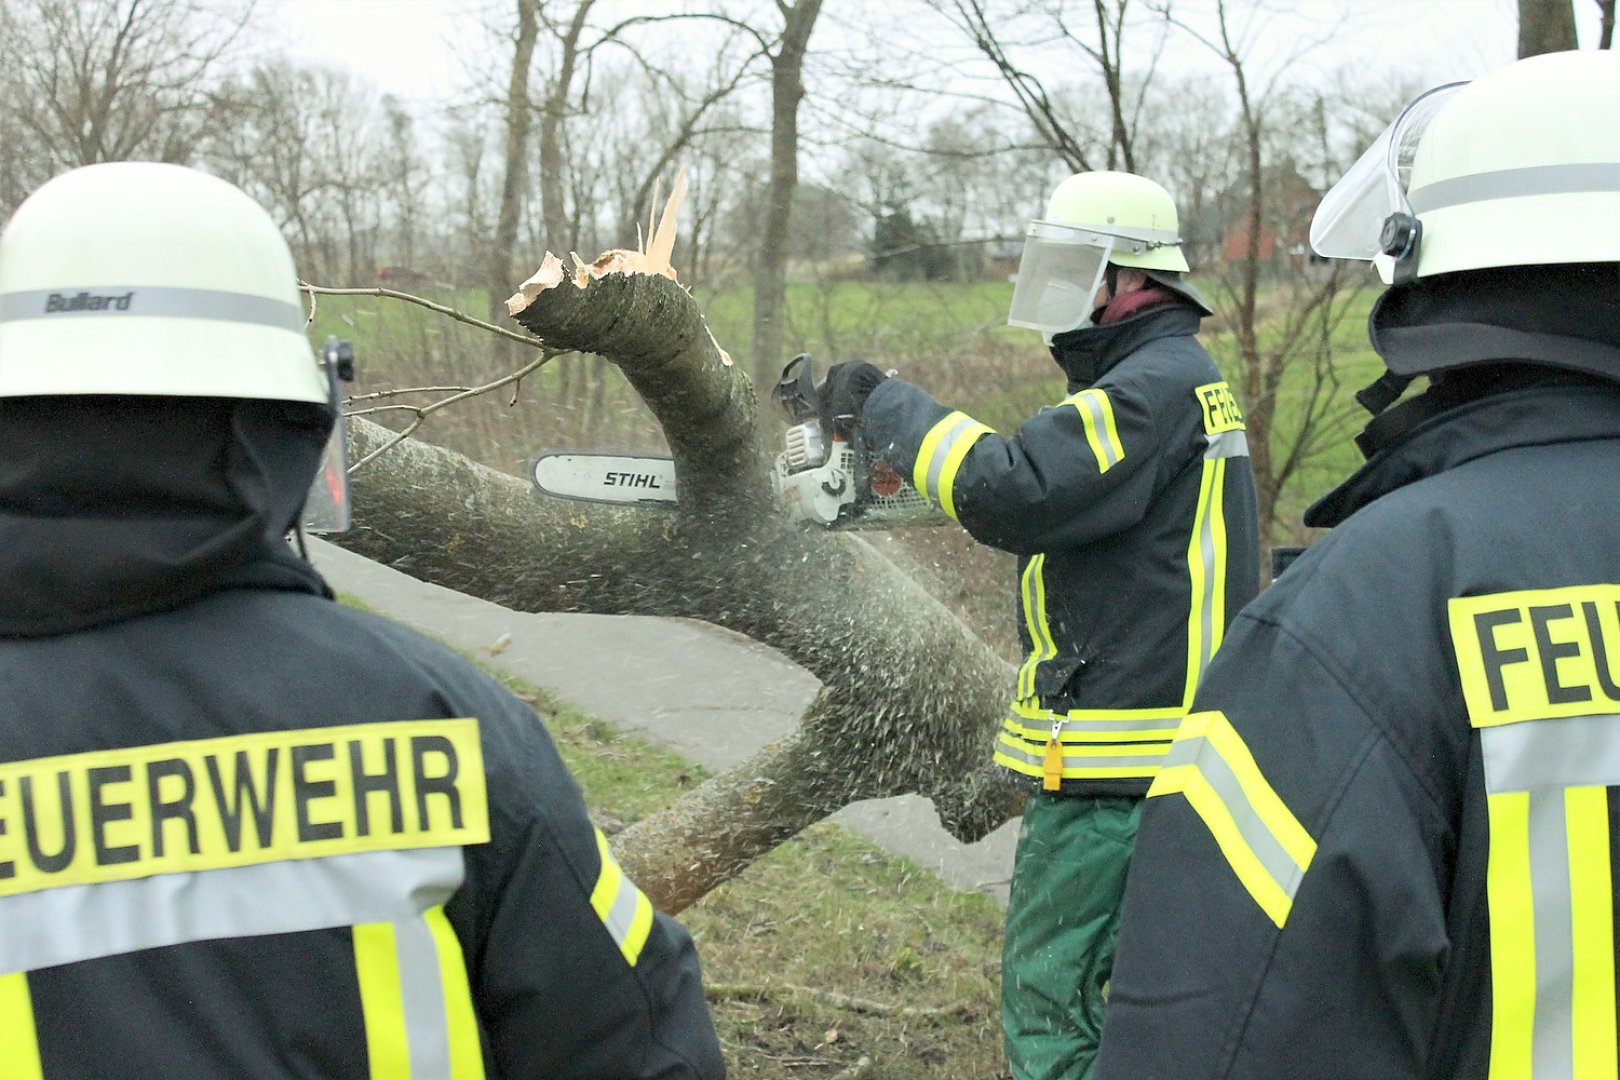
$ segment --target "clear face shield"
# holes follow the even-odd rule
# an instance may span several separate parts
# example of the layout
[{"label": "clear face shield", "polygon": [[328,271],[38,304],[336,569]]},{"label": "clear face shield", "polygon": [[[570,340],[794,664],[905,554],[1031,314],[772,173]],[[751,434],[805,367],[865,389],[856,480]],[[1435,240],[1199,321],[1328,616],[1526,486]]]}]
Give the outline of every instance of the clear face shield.
[{"label": "clear face shield", "polygon": [[1380,272],[1391,281],[1391,263],[1409,255],[1414,273],[1418,225],[1407,198],[1412,164],[1420,138],[1434,117],[1465,81],[1438,86],[1415,98],[1325,195],[1312,219],[1309,237],[1312,248],[1323,257],[1381,262]]},{"label": "clear face shield", "polygon": [[338,382],[353,380],[354,356],[351,343],[329,337],[319,361],[329,383],[335,420],[317,472],[306,497],[300,525],[305,532],[315,534],[346,532],[351,526],[345,417],[342,411]]},{"label": "clear face shield", "polygon": [[1082,326],[1093,312],[1093,299],[1102,283],[1109,256],[1117,238],[1087,229],[1037,221],[1029,225],[1007,321],[1009,325],[1039,330],[1048,337]]}]

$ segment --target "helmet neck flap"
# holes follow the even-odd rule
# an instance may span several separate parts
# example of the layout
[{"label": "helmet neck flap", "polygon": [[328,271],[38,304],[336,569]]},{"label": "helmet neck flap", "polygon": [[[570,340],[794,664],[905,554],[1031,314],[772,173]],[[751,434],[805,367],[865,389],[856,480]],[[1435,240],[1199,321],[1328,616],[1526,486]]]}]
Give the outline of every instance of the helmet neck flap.
[{"label": "helmet neck flap", "polygon": [[333,418],[327,406],[291,402],[84,395],[0,400],[0,496],[0,636],[29,637],[61,633],[181,606],[215,591],[240,587],[289,589],[331,595],[316,571],[294,553],[284,539],[303,503]]}]

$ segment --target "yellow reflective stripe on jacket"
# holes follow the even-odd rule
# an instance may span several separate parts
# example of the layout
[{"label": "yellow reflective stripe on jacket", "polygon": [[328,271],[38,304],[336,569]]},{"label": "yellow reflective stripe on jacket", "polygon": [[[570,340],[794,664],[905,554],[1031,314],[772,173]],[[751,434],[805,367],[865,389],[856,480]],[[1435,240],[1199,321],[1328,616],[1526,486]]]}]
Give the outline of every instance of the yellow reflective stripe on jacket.
[{"label": "yellow reflective stripe on jacket", "polygon": [[377,1080],[446,1076],[454,1080],[478,1080],[483,1077],[483,1059],[463,952],[441,906],[433,906],[419,920],[355,925],[351,930],[365,1031],[370,1076]]},{"label": "yellow reflective stripe on jacket", "polygon": [[1062,403],[1074,406],[1080,416],[1087,440],[1095,456],[1100,474],[1104,473],[1124,459],[1125,452],[1119,436],[1111,403],[1106,393],[1102,389],[1092,388],[1070,396]]},{"label": "yellow reflective stripe on jacket", "polygon": [[1026,627],[1032,644],[1031,651],[1020,667],[1017,683],[1017,698],[1021,700],[1034,697],[1037,670],[1040,664],[1056,656],[1058,651],[1047,620],[1044,579],[1045,554],[1036,554],[1029,559],[1021,579],[1021,598]]},{"label": "yellow reflective stripe on jacket", "polygon": [[596,833],[601,864],[600,874],[591,896],[592,907],[613,938],[628,963],[634,967],[649,936],[653,923],[653,909],[649,900],[623,871],[611,852],[606,836],[597,828]]},{"label": "yellow reflective stripe on jacket", "polygon": [[35,1025],[31,996],[26,972],[0,975],[0,1076],[12,1080],[41,1080],[43,1073]]},{"label": "yellow reflective stripe on jacket", "polygon": [[981,436],[993,432],[991,428],[959,411],[953,411],[933,426],[922,440],[914,467],[913,486],[926,497],[936,502],[954,521],[958,517],[954,494],[954,482],[965,456]]},{"label": "yellow reflective stripe on jacket", "polygon": [[1183,708],[1190,709],[1198,683],[1222,639],[1226,622],[1224,613],[1227,567],[1227,540],[1224,514],[1225,458],[1204,459],[1197,510],[1187,552],[1191,599],[1187,628],[1187,669]]},{"label": "yellow reflective stripe on jacket", "polygon": [[483,1059],[478,1026],[464,953],[442,906],[434,906],[425,913],[424,920],[432,937],[438,957],[452,1080],[477,1080],[483,1076]]},{"label": "yellow reflective stripe on jacket", "polygon": [[[1062,779],[1147,779],[1158,775],[1170,743],[1159,742],[1136,744],[1062,744]],[[1003,731],[998,736],[994,757],[996,763],[1020,774],[1039,778],[1043,776],[1044,746],[1032,744]]]},{"label": "yellow reflective stripe on jacket", "polygon": [[1278,928],[1285,926],[1297,888],[1316,852],[1316,843],[1265,780],[1243,740],[1221,712],[1192,713],[1182,723],[1162,769],[1148,792],[1148,798],[1182,793],[1210,831],[1227,862],[1250,895]]},{"label": "yellow reflective stripe on jacket", "polygon": [[1045,754],[1057,722],[1062,780],[1129,779],[1151,779],[1158,775],[1183,716],[1180,709],[1078,709],[1060,713],[1041,707],[1035,698],[1014,702],[999,734],[993,761],[1021,775],[1045,779]]},{"label": "yellow reflective stripe on jacket", "polygon": [[1620,1027],[1616,1021],[1613,853],[1610,820],[1611,789],[1620,785],[1620,714],[1561,717],[1501,724],[1495,706],[1470,719],[1479,728],[1484,761],[1490,834],[1487,876],[1492,965],[1491,1080],[1525,1076],[1620,1076]]},{"label": "yellow reflective stripe on jacket", "polygon": [[1054,720],[1059,720],[1059,736],[1062,743],[1117,742],[1167,742],[1175,736],[1184,714],[1180,709],[1078,709],[1060,713],[1042,708],[1033,699],[1014,703],[1004,722],[1004,730],[1013,736],[1032,743],[1044,744],[1052,735]]}]

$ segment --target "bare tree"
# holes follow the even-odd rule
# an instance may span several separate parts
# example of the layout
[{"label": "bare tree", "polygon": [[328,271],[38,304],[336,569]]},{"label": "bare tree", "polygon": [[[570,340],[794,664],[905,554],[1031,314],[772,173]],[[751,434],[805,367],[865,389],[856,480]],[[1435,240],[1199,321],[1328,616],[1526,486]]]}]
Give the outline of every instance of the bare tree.
[{"label": "bare tree", "polygon": [[[1215,307],[1236,342],[1238,390],[1243,401],[1263,539],[1273,535],[1280,524],[1278,496],[1309,459],[1336,439],[1354,411],[1340,394],[1332,342],[1333,332],[1350,308],[1359,279],[1350,281],[1343,266],[1311,268],[1303,238],[1317,195],[1307,187],[1289,199],[1290,180],[1300,180],[1292,152],[1267,158],[1268,109],[1277,109],[1276,124],[1291,144],[1299,144],[1298,117],[1283,118],[1277,89],[1280,67],[1262,89],[1253,87],[1247,49],[1258,10],[1249,10],[1249,28],[1238,28],[1228,0],[1217,0],[1213,35],[1175,19],[1180,27],[1219,57],[1231,75],[1237,101],[1235,210],[1216,219],[1231,226],[1223,231],[1216,275]],[[1261,286],[1268,278],[1267,249],[1285,260],[1276,292],[1270,311],[1260,307]],[[1286,409],[1283,402],[1284,383],[1290,377],[1303,382],[1299,408]],[[1288,261],[1290,236],[1299,246],[1297,258]],[[1292,229],[1278,214],[1293,216]]]},{"label": "bare tree", "polygon": [[[1133,83],[1125,74],[1124,41],[1130,21],[1131,0],[1093,0],[1086,6],[1059,0],[928,0],[930,6],[948,19],[994,67],[1041,138],[1074,172],[1103,168],[1136,171],[1136,120],[1157,63],[1158,49],[1154,50],[1145,75]],[[1050,87],[1031,62],[1039,55],[1070,55],[1079,53],[1102,80],[1108,108],[1106,132],[1092,134],[1087,119],[1076,110],[1066,109],[1058,87]],[[1089,19],[1075,21],[1076,7],[1088,8]],[[1162,11],[1153,17],[1163,23]]]},{"label": "bare tree", "polygon": [[238,39],[253,9],[249,0],[222,5],[201,0],[108,0],[94,4],[71,0],[32,0],[24,4],[0,3],[0,85],[10,102],[27,102],[28,108],[7,109],[5,157],[23,173],[20,186],[13,176],[7,184],[30,188],[64,169],[105,161],[137,159],[188,162],[202,129],[218,64]]},{"label": "bare tree", "polygon": [[764,46],[771,62],[772,80],[770,179],[766,195],[766,212],[756,264],[752,356],[755,385],[764,388],[771,385],[782,360],[783,321],[786,313],[786,274],[792,211],[799,173],[799,107],[804,95],[803,69],[810,36],[821,8],[822,0],[774,0],[783,20],[782,32],[773,45]]},{"label": "bare tree", "polygon": [[569,104],[580,59],[580,41],[594,0],[580,0],[565,23],[554,22],[548,15],[544,17],[546,27],[558,42],[559,51],[556,70],[540,103],[541,125],[539,145],[540,193],[546,245],[558,250],[573,250],[580,240],[571,229],[566,198],[566,164],[563,148],[564,124],[569,114]]},{"label": "bare tree", "polygon": [[[505,100],[505,145],[501,188],[494,235],[488,249],[486,271],[491,319],[501,315],[500,295],[514,278],[514,258],[527,179],[527,167],[532,114],[529,86],[532,60],[539,27],[538,0],[516,0],[516,28],[512,36],[513,54]],[[589,0],[583,0],[581,9],[589,8]]]}]

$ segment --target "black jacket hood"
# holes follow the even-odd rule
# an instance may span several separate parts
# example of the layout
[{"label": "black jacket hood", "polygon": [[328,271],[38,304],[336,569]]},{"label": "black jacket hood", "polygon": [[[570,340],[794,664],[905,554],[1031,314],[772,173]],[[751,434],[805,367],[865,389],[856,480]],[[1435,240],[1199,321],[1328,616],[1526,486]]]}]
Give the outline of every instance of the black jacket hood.
[{"label": "black jacket hood", "polygon": [[[1499,390],[1473,400],[1429,412],[1395,438],[1340,485],[1306,510],[1303,523],[1311,527],[1334,527],[1376,499],[1409,484],[1505,448],[1620,437],[1620,389],[1600,383],[1552,377],[1537,385]],[[1400,407],[1422,410],[1422,397]],[[1384,416],[1395,418],[1399,408]]]},{"label": "black jacket hood", "polygon": [[285,536],[298,517],[333,419],[329,410],[316,405],[246,400],[83,396],[0,400],[0,637],[41,637],[178,607],[211,592],[244,586],[332,594],[316,571],[288,547]]},{"label": "black jacket hood", "polygon": [[1483,364],[1522,363],[1581,372],[1620,381],[1620,264],[1579,264],[1538,267],[1512,267],[1454,273],[1390,288],[1376,302],[1369,315],[1369,341],[1393,373],[1406,376]]},{"label": "black jacket hood", "polygon": [[1052,340],[1051,355],[1067,378],[1069,394],[1089,387],[1123,360],[1150,342],[1166,337],[1197,334],[1203,315],[1195,308],[1179,299],[1152,307],[1115,323],[1102,326],[1090,325],[1055,335]]}]

